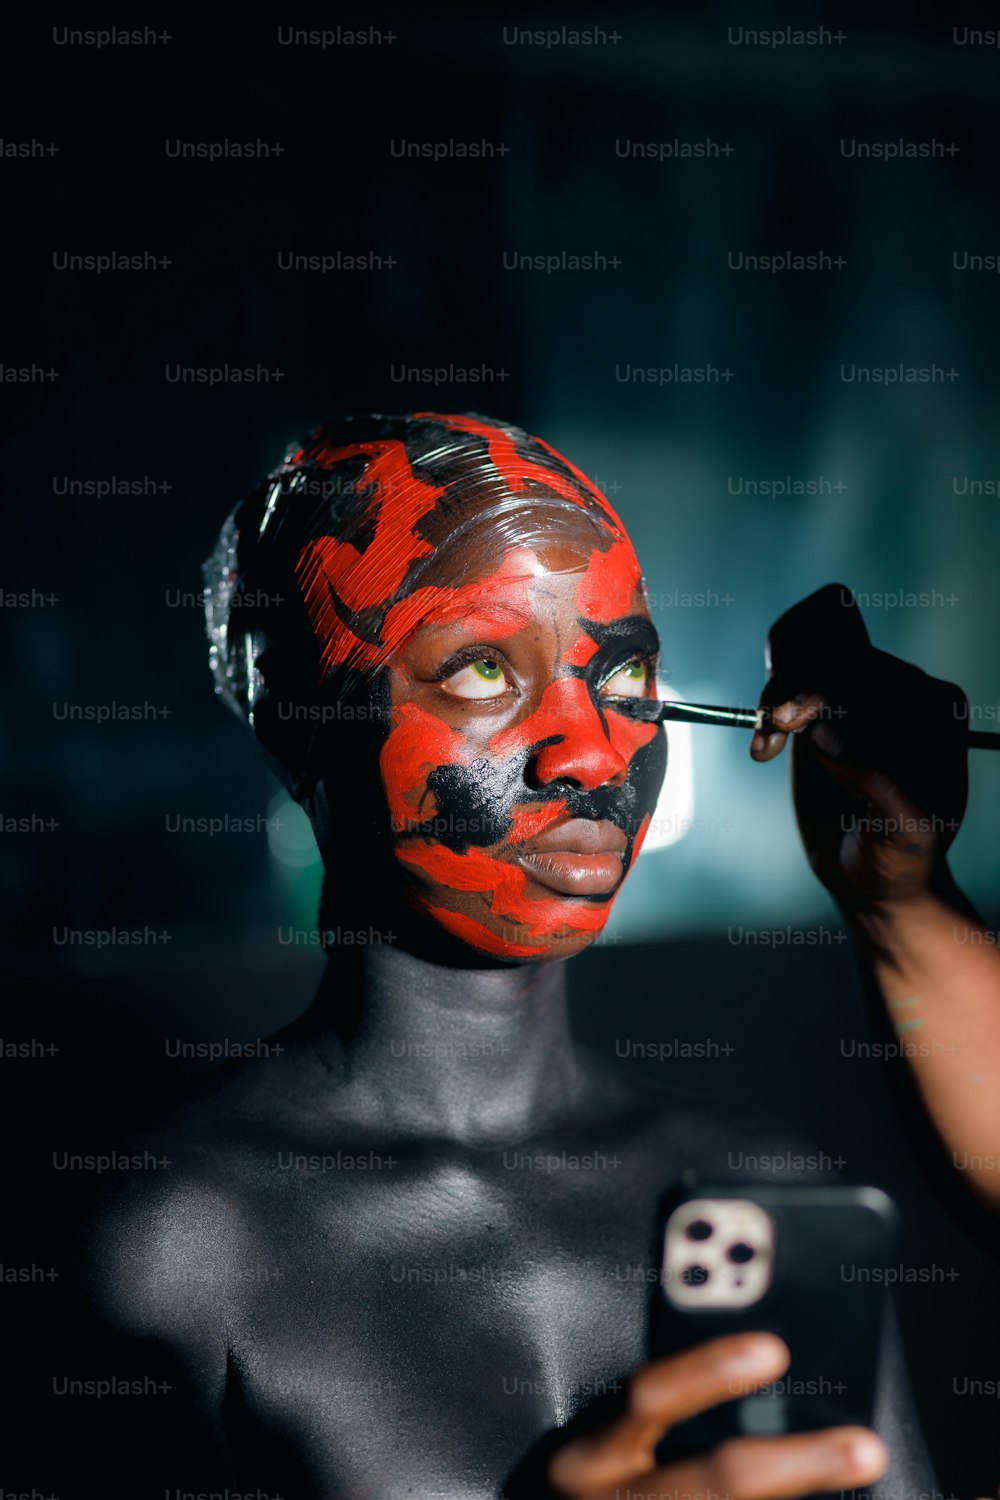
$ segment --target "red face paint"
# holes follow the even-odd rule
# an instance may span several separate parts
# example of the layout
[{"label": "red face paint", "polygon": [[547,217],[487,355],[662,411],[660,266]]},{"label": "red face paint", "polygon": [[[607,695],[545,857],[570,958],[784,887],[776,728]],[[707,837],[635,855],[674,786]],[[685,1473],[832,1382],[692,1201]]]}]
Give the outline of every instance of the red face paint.
[{"label": "red face paint", "polygon": [[[499,729],[479,709],[463,710],[442,700],[436,713],[427,687],[420,708],[413,703],[413,673],[400,677],[390,665],[394,699],[393,726],[381,754],[382,779],[394,818],[396,857],[414,872],[413,899],[452,935],[493,956],[515,960],[574,952],[597,935],[646,832],[662,772],[662,746],[657,727],[600,704],[599,683],[581,674],[601,649],[600,627],[634,615],[642,608],[633,574],[634,561],[621,548],[609,567],[608,554],[594,551],[585,572],[537,576],[528,588],[537,613],[518,631],[502,637],[511,657],[549,636],[550,669],[527,684],[526,701]],[[602,862],[611,871],[600,890],[579,894],[547,888],[552,866],[587,880],[586,866]],[[502,611],[506,565],[491,580]],[[579,823],[584,818],[592,825],[582,843],[595,846],[582,853]],[[469,641],[498,639],[469,629]],[[545,845],[539,879],[537,844]],[[598,635],[586,635],[589,622]]]},{"label": "red face paint", "polygon": [[414,473],[402,442],[357,444],[328,455],[340,462],[364,455],[368,460],[364,473],[365,486],[371,486],[370,510],[375,535],[362,551],[353,541],[324,536],[306,547],[298,560],[297,575],[316,634],[322,645],[323,670],[342,665],[373,666],[379,655],[371,642],[354,633],[347,620],[393,597],[413,562],[434,552],[432,546],[415,534],[415,525],[432,509],[444,490],[425,483]]},{"label": "red face paint", "polygon": [[[414,417],[439,424],[444,433],[454,435],[453,448],[464,460],[450,459],[447,444],[440,444],[445,456],[410,453],[404,441],[391,439],[332,447],[322,438],[293,455],[286,474],[305,464],[342,477],[349,504],[344,506],[342,534],[319,536],[302,548],[295,571],[322,653],[323,671],[346,665],[369,670],[383,664],[432,607],[446,597],[424,594],[419,581],[438,551],[447,550],[455,535],[495,505],[499,514],[544,497],[585,513],[631,553],[624,531],[609,502],[589,480],[540,440],[531,440],[533,452],[518,444],[510,434],[478,419],[419,413]],[[428,538],[435,531],[442,533],[437,545]]]},{"label": "red face paint", "polygon": [[[379,760],[394,854],[412,904],[456,938],[501,960],[561,956],[593,941],[642,842],[664,772],[665,742],[657,727],[602,699],[601,686],[617,669],[656,650],[634,552],[613,509],[590,481],[547,445],[474,418],[418,414],[412,421],[436,424],[440,440],[415,452],[400,438],[331,447],[320,439],[290,460],[350,475],[350,501],[299,551],[296,574],[327,675],[345,667],[388,674],[391,720]],[[504,662],[503,699],[467,699],[450,692],[439,670],[456,651]],[[651,671],[642,691],[656,694]]]}]

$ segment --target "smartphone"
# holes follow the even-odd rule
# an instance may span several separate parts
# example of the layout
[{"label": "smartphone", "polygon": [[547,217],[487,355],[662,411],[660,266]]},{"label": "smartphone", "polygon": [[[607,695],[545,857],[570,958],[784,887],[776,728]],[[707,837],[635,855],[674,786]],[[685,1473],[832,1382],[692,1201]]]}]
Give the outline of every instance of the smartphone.
[{"label": "smartphone", "polygon": [[652,1357],[677,1353],[711,1339],[740,1332],[765,1331],[781,1336],[792,1356],[786,1375],[747,1395],[734,1378],[733,1399],[672,1428],[657,1449],[660,1461],[679,1458],[737,1436],[778,1435],[847,1424],[872,1425],[884,1309],[885,1272],[897,1244],[898,1216],[891,1199],[879,1189],[867,1186],[690,1185],[668,1205],[659,1282],[654,1298],[651,1325]]}]

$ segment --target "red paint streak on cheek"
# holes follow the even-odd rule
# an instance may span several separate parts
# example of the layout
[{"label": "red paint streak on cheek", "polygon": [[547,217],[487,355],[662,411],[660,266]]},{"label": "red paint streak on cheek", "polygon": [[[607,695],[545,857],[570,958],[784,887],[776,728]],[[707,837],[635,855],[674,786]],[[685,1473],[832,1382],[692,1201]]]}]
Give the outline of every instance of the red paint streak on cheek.
[{"label": "red paint streak on cheek", "polygon": [[610,709],[607,715],[608,736],[614,750],[628,762],[638,750],[652,741],[659,732],[659,728],[656,724],[633,720]]},{"label": "red paint streak on cheek", "polygon": [[463,737],[434,715],[412,703],[402,703],[393,709],[393,726],[380,752],[380,770],[393,826],[398,830],[433,816],[433,799],[427,788],[427,776],[436,766],[465,762]]},{"label": "red paint streak on cheek", "polygon": [[544,942],[532,945],[515,942],[493,932],[484,925],[465,915],[439,907],[427,907],[428,912],[451,934],[468,945],[496,957],[538,957],[544,950]]},{"label": "red paint streak on cheek", "polygon": [[632,611],[634,593],[641,585],[641,572],[630,543],[624,539],[614,542],[607,552],[593,551],[588,568],[581,578],[576,591],[576,603],[579,614],[596,622],[607,623]]},{"label": "red paint streak on cheek", "polygon": [[397,851],[399,859],[416,866],[438,884],[456,891],[489,893],[504,910],[523,904],[523,894],[526,881],[525,872],[520,868],[474,848],[459,854],[438,844],[426,843],[416,848],[405,848]]}]

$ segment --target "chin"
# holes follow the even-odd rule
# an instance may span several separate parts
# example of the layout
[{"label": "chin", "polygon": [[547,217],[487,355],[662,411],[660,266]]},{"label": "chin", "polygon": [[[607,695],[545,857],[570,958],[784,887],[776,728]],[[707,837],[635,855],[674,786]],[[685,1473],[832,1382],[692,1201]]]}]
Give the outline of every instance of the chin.
[{"label": "chin", "polygon": [[478,960],[490,960],[516,964],[551,961],[569,958],[589,947],[598,939],[609,914],[605,909],[598,922],[590,921],[585,928],[578,926],[553,927],[551,931],[540,930],[537,926],[497,920],[486,923],[461,913],[438,907],[427,912],[449,938],[458,941]]}]

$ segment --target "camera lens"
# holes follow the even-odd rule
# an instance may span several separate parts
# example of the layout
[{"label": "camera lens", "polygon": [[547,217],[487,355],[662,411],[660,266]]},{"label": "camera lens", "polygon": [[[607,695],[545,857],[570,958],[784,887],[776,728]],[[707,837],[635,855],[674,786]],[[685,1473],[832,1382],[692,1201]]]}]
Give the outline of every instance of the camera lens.
[{"label": "camera lens", "polygon": [[750,1246],[741,1242],[730,1247],[728,1254],[729,1261],[739,1264],[744,1264],[753,1258],[755,1253],[754,1249]]},{"label": "camera lens", "polygon": [[705,1240],[711,1236],[713,1232],[713,1226],[708,1222],[702,1219],[693,1221],[687,1228],[686,1234],[689,1239],[697,1241],[701,1241]]},{"label": "camera lens", "polygon": [[707,1268],[697,1265],[688,1266],[683,1272],[681,1278],[684,1284],[690,1286],[704,1285],[711,1275]]}]

